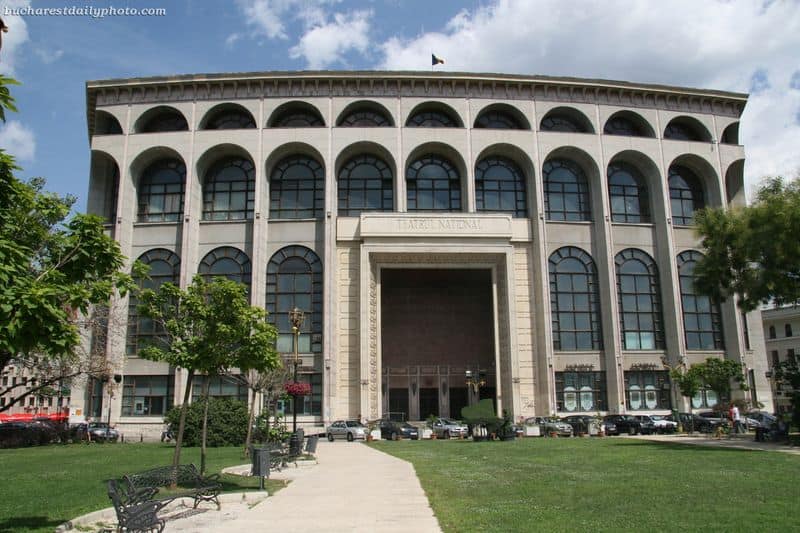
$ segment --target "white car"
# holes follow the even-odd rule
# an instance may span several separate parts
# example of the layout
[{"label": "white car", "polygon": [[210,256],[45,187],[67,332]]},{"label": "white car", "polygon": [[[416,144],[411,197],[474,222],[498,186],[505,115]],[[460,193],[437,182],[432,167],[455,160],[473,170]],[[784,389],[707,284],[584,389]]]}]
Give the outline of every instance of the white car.
[{"label": "white car", "polygon": [[458,421],[444,418],[439,418],[434,423],[432,429],[437,438],[448,439],[452,437],[467,437],[469,430],[467,426]]},{"label": "white car", "polygon": [[366,440],[368,430],[359,420],[340,420],[338,421],[334,421],[326,430],[327,439],[332,442],[337,438],[343,438],[350,442],[359,439]]},{"label": "white car", "polygon": [[677,431],[677,422],[670,420],[664,415],[648,415],[653,423],[655,431],[661,433],[671,433]]}]

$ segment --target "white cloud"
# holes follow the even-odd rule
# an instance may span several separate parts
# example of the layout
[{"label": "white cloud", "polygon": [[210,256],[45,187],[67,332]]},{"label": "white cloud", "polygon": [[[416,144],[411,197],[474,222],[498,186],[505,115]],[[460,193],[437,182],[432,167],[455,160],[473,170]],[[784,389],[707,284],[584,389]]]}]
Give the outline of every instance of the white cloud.
[{"label": "white cloud", "polygon": [[299,19],[305,22],[306,26],[316,24],[322,24],[327,17],[323,7],[336,3],[342,0],[237,0],[237,4],[245,16],[247,25],[252,27],[255,36],[265,36],[270,39],[288,39],[286,19]]},{"label": "white cloud", "polygon": [[40,48],[33,50],[43,63],[48,65],[53,63],[58,60],[64,55],[64,51],[60,49],[54,50],[48,50]]},{"label": "white cloud", "polygon": [[346,53],[354,50],[362,54],[368,52],[370,41],[369,36],[371,11],[355,11],[347,14],[336,13],[331,22],[312,26],[300,39],[297,45],[291,48],[289,52],[292,58],[304,57],[309,69],[320,69],[335,63],[344,63]]},{"label": "white cloud", "polygon": [[678,0],[663,3],[623,0],[571,3],[555,0],[529,2],[498,0],[490,5],[456,13],[441,31],[424,33],[410,39],[395,35],[379,45],[384,56],[378,67],[393,70],[429,70],[431,52],[445,59],[447,70],[481,72],[505,72],[627,80],[746,92],[754,81],[769,80],[756,86],[760,92],[751,95],[742,120],[741,132],[747,152],[746,175],[749,182],[773,171],[793,175],[800,166],[800,126],[795,119],[800,108],[800,91],[790,91],[792,73],[798,70],[797,52],[800,48],[800,4],[793,2],[760,3],[749,0],[710,1]]},{"label": "white cloud", "polygon": [[[7,15],[3,12],[2,14],[4,23],[8,28],[8,32],[2,34],[2,49],[0,52],[0,73],[9,76],[15,76],[20,53],[23,49],[23,45],[30,40],[26,23],[23,17],[12,15]],[[6,0],[3,4],[4,8],[14,9],[27,7],[31,4],[30,0]]]},{"label": "white cloud", "polygon": [[32,161],[34,157],[36,144],[33,131],[28,128],[16,120],[11,120],[0,127],[0,149],[2,149],[19,160]]}]

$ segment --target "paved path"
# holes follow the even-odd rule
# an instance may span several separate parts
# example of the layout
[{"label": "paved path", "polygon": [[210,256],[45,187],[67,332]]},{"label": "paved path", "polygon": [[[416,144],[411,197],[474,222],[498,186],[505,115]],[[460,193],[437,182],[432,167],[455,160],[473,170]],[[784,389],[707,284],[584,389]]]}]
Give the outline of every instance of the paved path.
[{"label": "paved path", "polygon": [[705,435],[641,435],[628,438],[634,438],[660,442],[666,442],[683,444],[747,450],[779,452],[800,455],[800,448],[787,444],[767,442],[756,442],[753,435],[729,438],[725,437],[718,439]]},{"label": "paved path", "polygon": [[253,531],[290,531],[294,533],[328,531],[344,532],[411,531],[417,533],[442,532],[411,464],[370,448],[360,443],[338,442],[320,442],[317,450],[318,464],[296,468],[292,466],[272,475],[273,479],[293,479],[289,485],[272,496],[250,508],[246,505],[223,506],[222,513],[208,512],[168,523],[168,531],[212,531],[216,533],[243,533]]}]

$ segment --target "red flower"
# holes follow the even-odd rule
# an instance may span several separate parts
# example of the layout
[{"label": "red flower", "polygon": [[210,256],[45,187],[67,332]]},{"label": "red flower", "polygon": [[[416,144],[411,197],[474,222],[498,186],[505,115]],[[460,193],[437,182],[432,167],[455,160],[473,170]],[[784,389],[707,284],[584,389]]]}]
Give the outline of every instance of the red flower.
[{"label": "red flower", "polygon": [[311,388],[310,384],[302,382],[288,382],[284,384],[284,389],[287,394],[294,397],[299,396],[305,396],[311,394]]}]

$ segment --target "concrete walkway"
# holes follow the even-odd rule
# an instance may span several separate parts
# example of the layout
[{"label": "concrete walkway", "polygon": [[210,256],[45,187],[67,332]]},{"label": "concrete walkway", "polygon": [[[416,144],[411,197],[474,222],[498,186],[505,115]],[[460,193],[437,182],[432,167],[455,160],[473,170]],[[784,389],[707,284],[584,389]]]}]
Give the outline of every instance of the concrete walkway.
[{"label": "concrete walkway", "polygon": [[291,479],[290,485],[255,506],[223,506],[222,512],[210,511],[167,523],[167,531],[212,531],[218,533],[240,533],[252,531],[290,531],[294,533],[327,531],[346,532],[402,531],[419,533],[440,532],[440,528],[411,464],[370,448],[362,444],[339,441],[333,443],[319,442],[317,454],[319,464],[296,468],[292,466],[271,475],[271,479]]},{"label": "concrete walkway", "polygon": [[800,455],[800,448],[783,443],[763,442],[755,442],[753,433],[737,437],[724,437],[717,439],[707,435],[700,434],[696,435],[640,435],[627,438],[633,438],[659,442],[665,442],[681,444],[746,450],[779,452],[791,454]]}]

